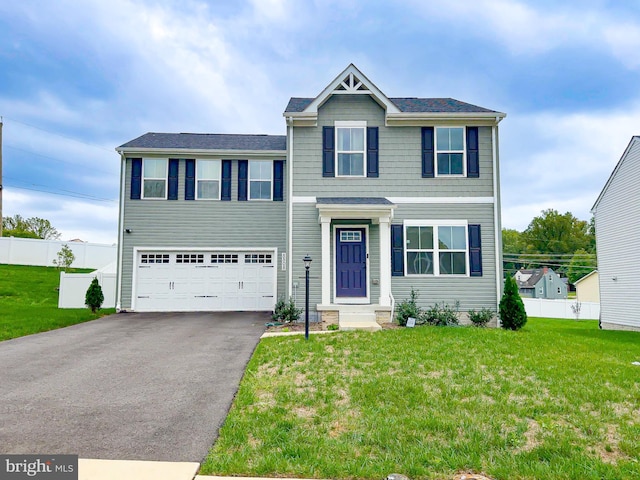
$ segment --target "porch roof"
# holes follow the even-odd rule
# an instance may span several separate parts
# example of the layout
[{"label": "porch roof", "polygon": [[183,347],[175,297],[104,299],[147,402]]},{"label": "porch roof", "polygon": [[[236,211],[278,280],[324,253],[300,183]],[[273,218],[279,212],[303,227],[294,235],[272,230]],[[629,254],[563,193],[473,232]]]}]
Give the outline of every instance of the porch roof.
[{"label": "porch roof", "polygon": [[374,223],[378,223],[383,220],[389,222],[393,217],[393,211],[396,207],[396,205],[384,197],[322,197],[316,199],[316,207],[319,211],[319,221],[329,221],[332,219],[371,219]]}]

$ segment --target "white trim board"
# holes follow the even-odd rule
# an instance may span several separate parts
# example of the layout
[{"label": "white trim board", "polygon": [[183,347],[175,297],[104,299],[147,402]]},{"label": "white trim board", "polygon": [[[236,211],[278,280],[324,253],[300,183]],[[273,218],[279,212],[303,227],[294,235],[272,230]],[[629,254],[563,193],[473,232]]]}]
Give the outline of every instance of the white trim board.
[{"label": "white trim board", "polygon": [[[491,204],[495,203],[494,197],[385,197],[391,202],[395,204]],[[311,203],[317,203],[317,197],[313,196],[292,196],[292,203],[298,204]]]}]

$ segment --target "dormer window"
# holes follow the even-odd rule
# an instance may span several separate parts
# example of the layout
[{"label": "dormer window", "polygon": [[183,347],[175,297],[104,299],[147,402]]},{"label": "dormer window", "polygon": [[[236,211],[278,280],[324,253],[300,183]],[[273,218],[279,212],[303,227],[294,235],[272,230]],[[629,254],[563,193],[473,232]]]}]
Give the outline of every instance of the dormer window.
[{"label": "dormer window", "polygon": [[365,177],[366,152],[365,148],[366,142],[366,122],[335,122],[336,136],[336,166],[337,176],[348,176]]}]

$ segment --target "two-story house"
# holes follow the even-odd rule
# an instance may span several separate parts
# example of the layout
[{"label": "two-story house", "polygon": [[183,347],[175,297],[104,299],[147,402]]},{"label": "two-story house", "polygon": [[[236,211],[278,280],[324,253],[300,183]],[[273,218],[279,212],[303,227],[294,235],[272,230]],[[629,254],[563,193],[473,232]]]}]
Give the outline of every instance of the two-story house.
[{"label": "two-story house", "polygon": [[567,285],[559,275],[553,269],[546,267],[535,269],[522,269],[516,272],[514,276],[518,286],[519,292],[522,297],[532,298],[553,299],[566,299],[568,294],[567,291]]},{"label": "two-story house", "polygon": [[278,298],[294,297],[299,306],[304,306],[304,255],[312,256],[310,297],[311,313],[328,321],[352,322],[389,321],[394,302],[407,298],[412,288],[419,290],[422,305],[459,301],[462,311],[484,307],[496,309],[501,295],[502,271],[498,147],[498,124],[506,114],[447,98],[389,98],[351,64],[314,98],[291,98],[284,112],[287,130],[285,136],[259,135],[170,134],[148,133],[117,148],[122,160],[117,308],[122,310],[169,311],[271,310]]}]

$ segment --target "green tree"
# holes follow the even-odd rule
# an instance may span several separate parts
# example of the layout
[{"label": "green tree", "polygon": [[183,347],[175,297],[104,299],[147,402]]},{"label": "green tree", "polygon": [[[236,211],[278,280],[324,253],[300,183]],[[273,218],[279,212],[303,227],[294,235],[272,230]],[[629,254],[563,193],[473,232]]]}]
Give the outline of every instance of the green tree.
[{"label": "green tree", "polygon": [[499,304],[499,314],[502,328],[513,330],[517,330],[523,327],[527,321],[527,316],[523,302],[519,294],[517,283],[513,277],[509,276],[505,279],[504,293]]},{"label": "green tree", "polygon": [[57,255],[57,259],[53,259],[53,264],[57,266],[60,269],[64,270],[69,268],[75,259],[75,256],[72,251],[68,246],[69,245],[64,244],[58,252]]},{"label": "green tree", "polygon": [[85,298],[85,303],[87,307],[91,308],[93,313],[100,309],[104,301],[104,297],[103,292],[96,277],[94,277],[86,293]]},{"label": "green tree", "polygon": [[520,253],[524,253],[524,246],[521,232],[514,229],[502,229],[502,240],[504,260],[504,269],[505,275],[510,276],[514,274],[517,270],[523,266],[523,263],[519,257]]},{"label": "green tree", "polygon": [[567,275],[569,282],[573,284],[578,280],[592,271],[596,268],[596,257],[594,254],[590,253],[583,249],[579,249],[574,254],[571,260],[568,268]]},{"label": "green tree", "polygon": [[11,217],[7,217],[3,218],[3,227],[2,236],[7,237],[13,236],[23,238],[58,239],[60,235],[56,228],[52,226],[49,220],[44,219],[37,217],[32,217],[27,219],[17,214]]}]

